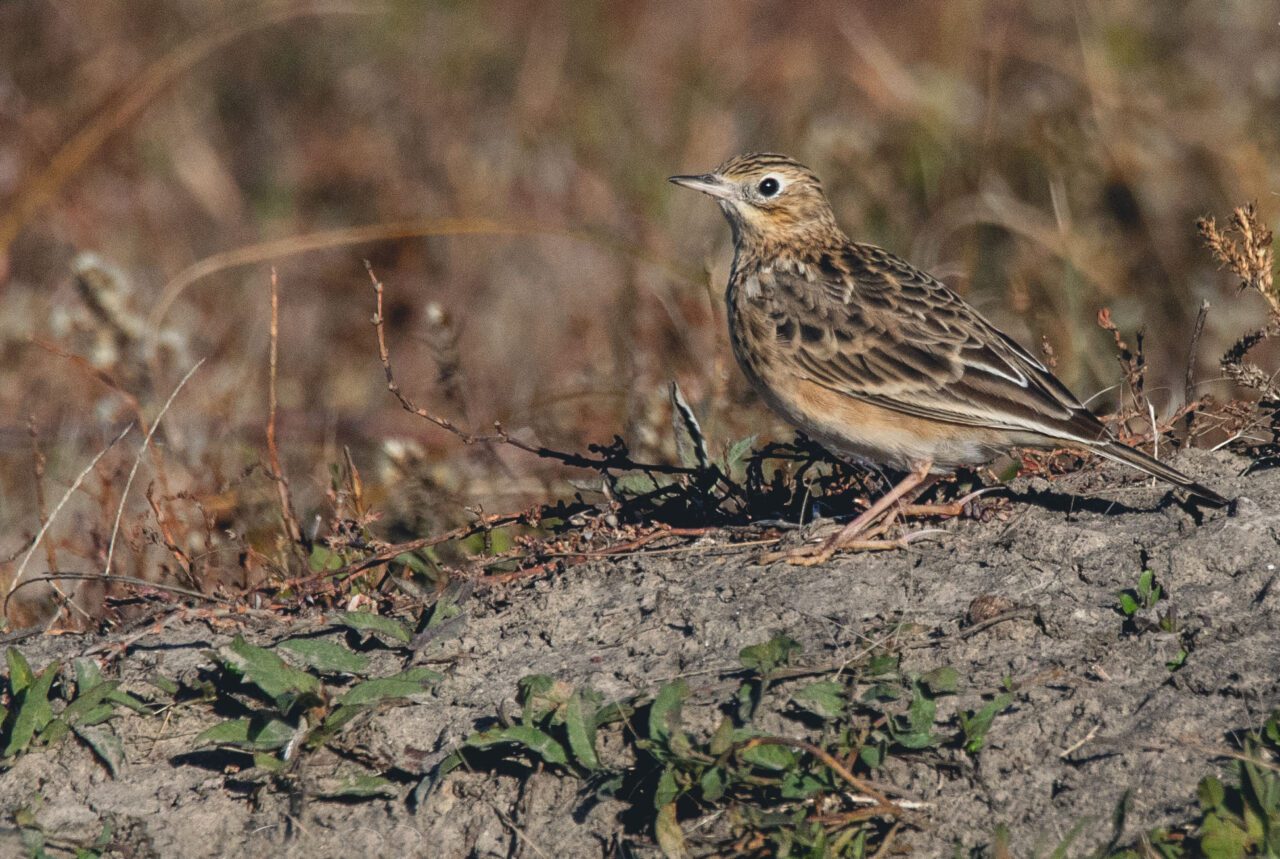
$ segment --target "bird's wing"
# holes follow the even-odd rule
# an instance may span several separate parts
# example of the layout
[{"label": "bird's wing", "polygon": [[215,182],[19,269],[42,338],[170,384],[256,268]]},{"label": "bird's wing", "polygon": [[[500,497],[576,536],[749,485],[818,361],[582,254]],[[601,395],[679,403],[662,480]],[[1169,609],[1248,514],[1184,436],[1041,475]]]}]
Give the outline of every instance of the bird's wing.
[{"label": "bird's wing", "polygon": [[813,279],[795,274],[776,274],[768,311],[777,326],[779,353],[803,376],[831,390],[908,415],[957,424],[1021,432],[1091,444],[1107,436],[1105,428],[1045,366],[940,282],[879,247],[849,244],[842,251],[826,253],[808,270]]}]

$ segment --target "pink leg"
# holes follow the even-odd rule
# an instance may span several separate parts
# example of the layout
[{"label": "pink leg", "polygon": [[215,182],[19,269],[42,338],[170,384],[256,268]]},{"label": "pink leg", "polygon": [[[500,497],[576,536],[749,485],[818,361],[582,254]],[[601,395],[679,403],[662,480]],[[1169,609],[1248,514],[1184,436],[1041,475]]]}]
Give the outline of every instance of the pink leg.
[{"label": "pink leg", "polygon": [[851,521],[838,533],[824,543],[816,552],[811,549],[797,550],[786,557],[789,563],[807,566],[824,563],[841,548],[852,541],[908,493],[918,492],[931,482],[929,473],[932,461],[917,463],[908,475],[864,512]]}]

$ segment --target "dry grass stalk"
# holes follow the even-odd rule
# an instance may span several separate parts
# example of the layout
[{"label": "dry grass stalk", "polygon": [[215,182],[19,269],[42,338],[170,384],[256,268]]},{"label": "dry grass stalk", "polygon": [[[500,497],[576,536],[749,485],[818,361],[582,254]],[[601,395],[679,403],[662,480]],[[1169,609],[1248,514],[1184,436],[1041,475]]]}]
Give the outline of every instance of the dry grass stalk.
[{"label": "dry grass stalk", "polygon": [[[117,538],[123,513],[131,486],[134,480],[143,456],[150,446],[151,441],[164,416],[172,404],[177,395],[204,362],[203,357],[193,365],[176,386],[157,414],[155,420],[146,434],[128,476],[116,511],[103,572],[104,577],[111,577],[111,568]],[[57,569],[52,565],[50,569]]]},{"label": "dry grass stalk", "polygon": [[1111,317],[1110,309],[1105,307],[1098,311],[1097,320],[1099,326],[1112,334],[1117,351],[1117,356],[1125,375],[1125,382],[1130,394],[1131,402],[1127,405],[1121,402],[1118,417],[1122,423],[1134,415],[1141,414],[1145,411],[1142,404],[1145,398],[1145,382],[1146,360],[1143,348],[1144,332],[1138,331],[1135,336],[1136,346],[1132,347],[1125,341]]},{"label": "dry grass stalk", "polygon": [[[34,486],[40,525],[42,529],[48,520],[46,499],[43,485],[46,463],[46,458],[41,449],[39,443],[35,415],[28,415],[28,431],[31,442]],[[46,559],[50,570],[58,570],[56,548],[52,541],[47,541],[45,545]]]},{"label": "dry grass stalk", "polygon": [[266,438],[272,479],[276,484],[282,518],[290,545],[301,547],[303,540],[302,532],[296,515],[288,482],[283,470],[276,441],[278,343],[279,325],[279,298],[278,275],[274,267],[271,271],[270,286],[271,311],[270,322],[269,379],[268,387],[269,413],[266,428]]},{"label": "dry grass stalk", "polygon": [[1226,376],[1242,386],[1258,392],[1266,401],[1280,400],[1280,388],[1275,383],[1274,377],[1246,359],[1247,354],[1260,343],[1280,334],[1280,296],[1274,284],[1272,233],[1259,219],[1254,205],[1250,203],[1234,209],[1228,228],[1220,229],[1212,217],[1201,218],[1197,223],[1200,235],[1216,261],[1240,278],[1239,290],[1253,289],[1267,301],[1269,308],[1267,325],[1241,336],[1219,361]]},{"label": "dry grass stalk", "polygon": [[27,566],[32,556],[43,540],[49,528],[67,502],[106,454],[110,450],[133,429],[134,424],[130,423],[124,429],[96,454],[70,485],[39,530],[34,540],[24,556],[9,585],[5,603],[5,610],[7,611],[8,598],[19,585],[22,580]]}]

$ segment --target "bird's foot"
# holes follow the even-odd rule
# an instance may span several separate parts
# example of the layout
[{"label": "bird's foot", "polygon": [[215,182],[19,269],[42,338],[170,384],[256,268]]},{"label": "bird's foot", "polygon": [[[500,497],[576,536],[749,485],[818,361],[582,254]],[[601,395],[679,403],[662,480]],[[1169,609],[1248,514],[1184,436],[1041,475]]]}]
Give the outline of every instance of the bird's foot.
[{"label": "bird's foot", "polygon": [[905,547],[915,534],[896,539],[882,539],[881,535],[887,531],[899,514],[899,501],[910,493],[913,498],[930,480],[930,463],[922,463],[888,492],[836,534],[818,546],[805,546],[786,552],[768,553],[760,559],[763,564],[782,559],[793,565],[810,566],[824,563],[839,551],[878,551]]},{"label": "bird's foot", "polygon": [[977,501],[984,495],[1003,489],[1002,485],[975,490],[952,502],[927,504],[904,504],[899,507],[900,515],[904,518],[949,518],[968,517],[976,519],[984,519],[984,511],[978,507]]}]

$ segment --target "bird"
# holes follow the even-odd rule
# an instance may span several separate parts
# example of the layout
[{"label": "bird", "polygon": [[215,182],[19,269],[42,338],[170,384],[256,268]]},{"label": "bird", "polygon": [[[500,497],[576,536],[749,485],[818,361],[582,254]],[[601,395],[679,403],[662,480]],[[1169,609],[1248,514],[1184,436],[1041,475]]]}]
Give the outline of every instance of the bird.
[{"label": "bird", "polygon": [[726,297],[730,341],[738,365],[768,406],[823,445],[855,461],[907,472],[907,476],[826,544],[816,556],[824,560],[901,499],[923,489],[936,475],[983,464],[1012,449],[1068,447],[1087,450],[1171,483],[1214,506],[1228,505],[1227,498],[1140,450],[1122,443],[1046,366],[941,281],[881,247],[852,240],[841,229],[816,173],[792,158],[771,152],[733,156],[710,173],[670,176],[669,182],[706,194],[717,202],[731,227],[734,250]]}]

